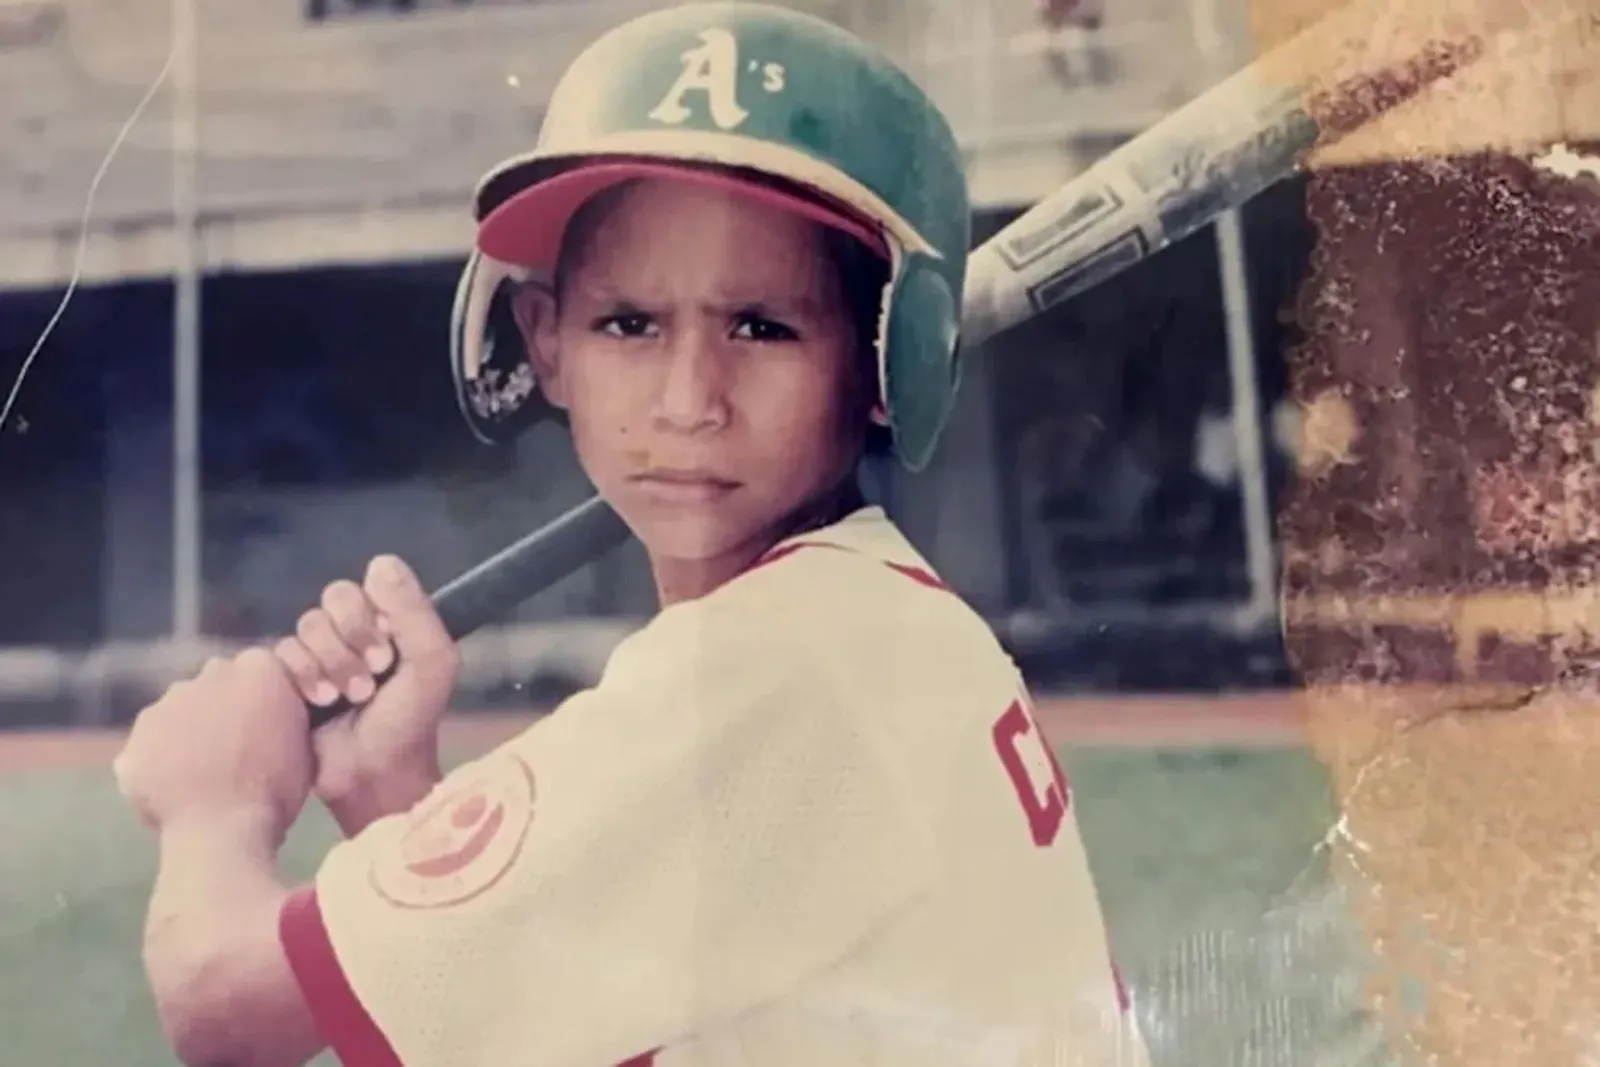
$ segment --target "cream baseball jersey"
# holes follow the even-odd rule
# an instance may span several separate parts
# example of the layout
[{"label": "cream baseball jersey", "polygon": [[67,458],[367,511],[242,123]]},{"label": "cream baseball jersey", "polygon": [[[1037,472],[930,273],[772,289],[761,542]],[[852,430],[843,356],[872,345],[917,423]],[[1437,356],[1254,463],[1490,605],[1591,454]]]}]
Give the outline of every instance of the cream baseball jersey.
[{"label": "cream baseball jersey", "polygon": [[637,1067],[941,1065],[1140,1067],[1147,1062],[1115,971],[1066,782],[1035,721],[1018,673],[981,618],[945,587],[879,509],[866,507],[839,523],[781,545],[743,575],[704,598],[671,606],[617,648],[600,681],[494,752],[454,771],[415,812],[382,820],[330,852],[313,883],[288,903],[279,923],[285,951],[326,1036],[347,1067]]}]

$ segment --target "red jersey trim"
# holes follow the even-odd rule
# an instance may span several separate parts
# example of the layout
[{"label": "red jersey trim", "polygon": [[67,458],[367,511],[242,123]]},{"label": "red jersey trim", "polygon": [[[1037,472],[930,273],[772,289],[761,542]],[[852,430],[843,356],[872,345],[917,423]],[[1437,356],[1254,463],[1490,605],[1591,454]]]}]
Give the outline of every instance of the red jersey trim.
[{"label": "red jersey trim", "polygon": [[1132,1002],[1131,994],[1118,965],[1113,961],[1111,965],[1112,974],[1114,982],[1117,1001],[1120,1011],[1125,1015],[1131,1010]]},{"label": "red jersey trim", "polygon": [[[825,548],[860,555],[866,555],[858,550],[836,543],[820,541],[801,541],[779,546],[761,557],[751,566],[751,570],[782,560],[805,548]],[[953,593],[951,587],[931,571],[915,566],[877,559],[886,567],[932,589]]]},{"label": "red jersey trim", "polygon": [[344,1067],[403,1067],[402,1060],[360,1001],[340,965],[330,940],[314,887],[307,886],[295,891],[286,901],[279,915],[279,937],[292,971],[319,1030]]}]

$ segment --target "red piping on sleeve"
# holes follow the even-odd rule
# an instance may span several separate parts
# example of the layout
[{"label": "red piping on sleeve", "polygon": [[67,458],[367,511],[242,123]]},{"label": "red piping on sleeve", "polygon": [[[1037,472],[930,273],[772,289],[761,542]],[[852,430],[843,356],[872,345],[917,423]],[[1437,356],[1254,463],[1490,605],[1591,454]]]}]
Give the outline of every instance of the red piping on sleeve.
[{"label": "red piping on sleeve", "polygon": [[285,903],[279,915],[279,938],[304,998],[323,1037],[345,1067],[405,1067],[385,1035],[361,1003],[343,971],[331,943],[314,887],[308,886],[295,891]]}]

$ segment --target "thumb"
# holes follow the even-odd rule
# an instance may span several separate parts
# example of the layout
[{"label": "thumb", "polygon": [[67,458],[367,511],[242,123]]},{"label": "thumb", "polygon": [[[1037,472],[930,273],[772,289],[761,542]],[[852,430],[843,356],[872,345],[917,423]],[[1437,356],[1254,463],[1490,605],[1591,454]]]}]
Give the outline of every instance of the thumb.
[{"label": "thumb", "polygon": [[430,598],[411,568],[395,555],[382,555],[373,559],[367,569],[364,584],[367,595],[386,621],[398,655],[398,670],[429,676],[440,675],[447,683],[452,682],[458,655],[455,641],[450,637]]}]

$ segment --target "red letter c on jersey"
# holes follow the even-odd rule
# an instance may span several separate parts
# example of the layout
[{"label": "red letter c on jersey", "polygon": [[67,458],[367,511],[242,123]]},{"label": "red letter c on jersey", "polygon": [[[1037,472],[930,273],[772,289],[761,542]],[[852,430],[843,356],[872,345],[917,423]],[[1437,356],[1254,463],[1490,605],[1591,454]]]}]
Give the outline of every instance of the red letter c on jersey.
[{"label": "red letter c on jersey", "polygon": [[[993,726],[992,734],[996,751],[1016,792],[1028,821],[1034,843],[1039,847],[1046,847],[1054,842],[1066,817],[1070,795],[1065,777],[1049,745],[1037,731],[1024,701],[1018,700],[1012,702]],[[1023,738],[1033,737],[1027,745],[1041,757],[1032,771],[1023,754]]]}]

